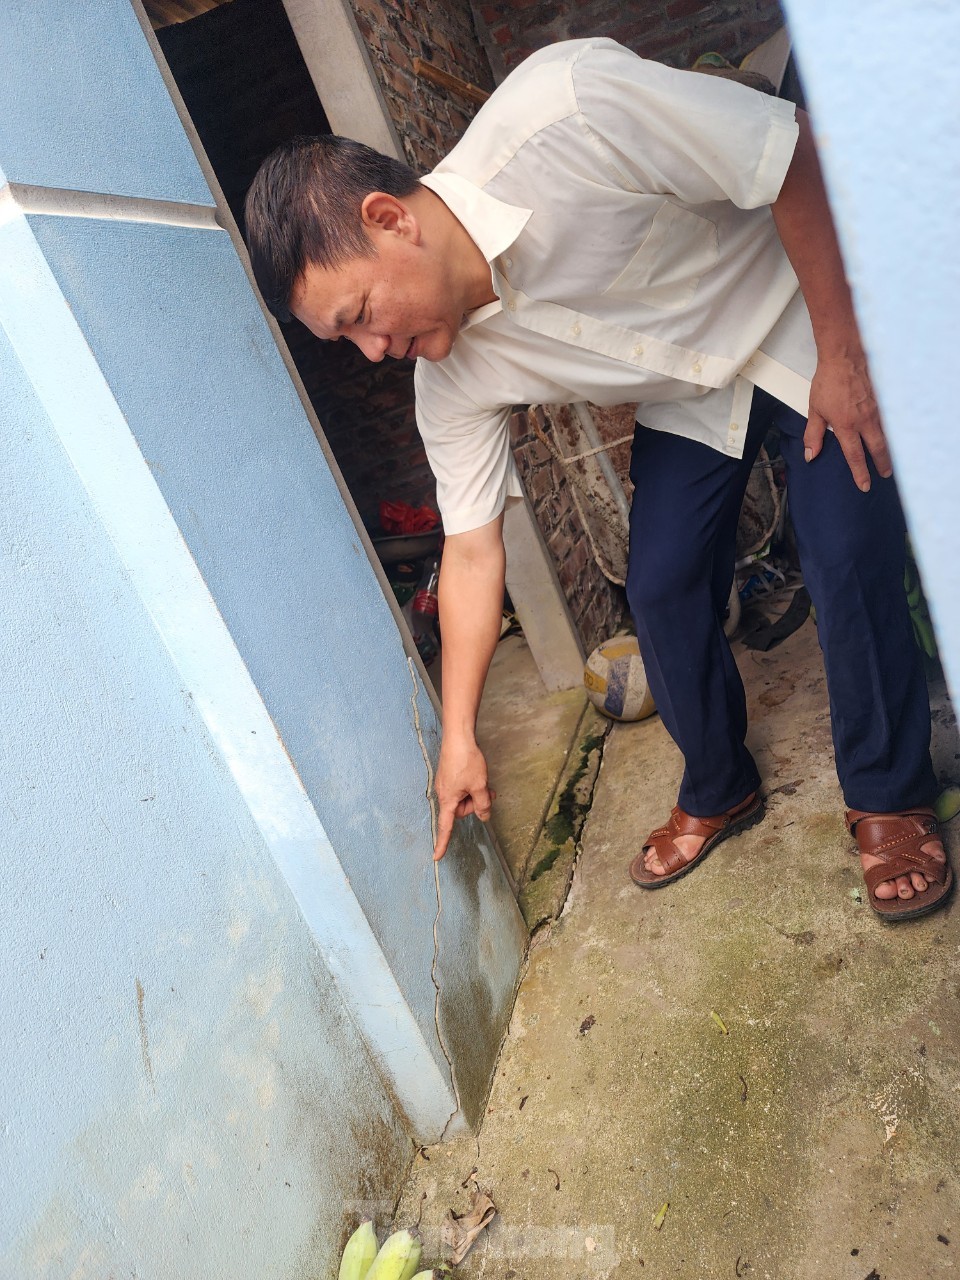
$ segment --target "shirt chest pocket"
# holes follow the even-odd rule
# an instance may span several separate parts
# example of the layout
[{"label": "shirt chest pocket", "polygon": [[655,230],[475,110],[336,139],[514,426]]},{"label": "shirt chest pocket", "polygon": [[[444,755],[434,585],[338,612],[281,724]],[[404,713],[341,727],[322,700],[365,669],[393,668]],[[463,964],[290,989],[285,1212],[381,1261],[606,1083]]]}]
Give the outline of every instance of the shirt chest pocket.
[{"label": "shirt chest pocket", "polygon": [[605,290],[606,294],[621,293],[634,295],[637,301],[654,308],[667,310],[678,309],[690,302],[696,292],[701,277],[716,264],[718,257],[717,229],[714,223],[666,201],[658,210],[639,248],[613,283]]}]

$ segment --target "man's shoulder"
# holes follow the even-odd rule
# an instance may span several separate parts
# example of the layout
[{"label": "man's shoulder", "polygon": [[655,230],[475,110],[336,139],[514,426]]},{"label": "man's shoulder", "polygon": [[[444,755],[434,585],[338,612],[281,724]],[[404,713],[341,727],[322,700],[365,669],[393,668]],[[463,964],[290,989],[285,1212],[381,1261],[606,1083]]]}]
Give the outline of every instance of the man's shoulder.
[{"label": "man's shoulder", "polygon": [[478,112],[459,143],[436,168],[437,173],[451,172],[460,174],[483,186],[511,161],[528,141],[544,130],[571,118],[580,111],[576,84],[578,72],[600,53],[618,51],[632,57],[615,41],[599,37],[553,43],[533,53],[508,75]]}]

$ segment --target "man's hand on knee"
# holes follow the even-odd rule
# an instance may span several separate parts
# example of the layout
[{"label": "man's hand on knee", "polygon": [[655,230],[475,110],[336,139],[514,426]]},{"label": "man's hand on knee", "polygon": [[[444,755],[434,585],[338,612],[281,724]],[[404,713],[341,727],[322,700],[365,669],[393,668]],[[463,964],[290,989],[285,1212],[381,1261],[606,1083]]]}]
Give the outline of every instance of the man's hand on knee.
[{"label": "man's hand on knee", "polygon": [[828,359],[821,359],[811,384],[810,409],[804,439],[806,461],[813,461],[821,451],[827,428],[833,431],[846,459],[858,488],[865,492],[870,489],[870,475],[866,458],[869,453],[881,477],[892,476],[892,464],[865,358],[862,352],[848,350]]}]

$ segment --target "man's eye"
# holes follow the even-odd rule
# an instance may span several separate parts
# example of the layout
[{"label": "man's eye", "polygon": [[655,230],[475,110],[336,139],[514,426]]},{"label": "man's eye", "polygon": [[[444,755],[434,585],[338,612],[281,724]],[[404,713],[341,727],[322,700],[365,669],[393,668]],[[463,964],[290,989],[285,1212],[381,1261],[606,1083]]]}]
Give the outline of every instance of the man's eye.
[{"label": "man's eye", "polygon": [[357,317],[355,323],[360,326],[363,322],[364,315],[364,311],[362,308]]}]

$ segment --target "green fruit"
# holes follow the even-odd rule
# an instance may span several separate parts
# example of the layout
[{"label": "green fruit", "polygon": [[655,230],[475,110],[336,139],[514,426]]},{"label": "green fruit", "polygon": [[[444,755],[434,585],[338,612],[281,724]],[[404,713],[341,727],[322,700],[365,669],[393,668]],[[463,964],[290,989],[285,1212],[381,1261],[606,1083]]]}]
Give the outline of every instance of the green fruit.
[{"label": "green fruit", "polygon": [[351,1236],[346,1245],[341,1260],[338,1276],[338,1280],[366,1280],[378,1251],[378,1240],[371,1221],[365,1219]]},{"label": "green fruit", "polygon": [[912,620],[919,644],[925,654],[929,657],[935,657],[937,650],[933,629],[929,620],[914,614]]},{"label": "green fruit", "polygon": [[940,822],[948,822],[960,812],[960,786],[951,786],[944,789],[937,798],[934,806],[937,817]]},{"label": "green fruit", "polygon": [[378,1252],[366,1276],[366,1280],[412,1280],[420,1260],[422,1248],[419,1238],[410,1230],[401,1230],[390,1235]]}]

